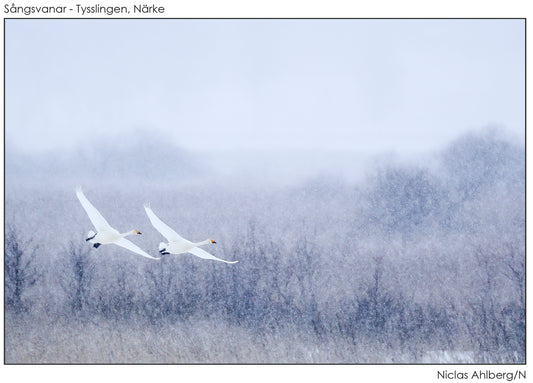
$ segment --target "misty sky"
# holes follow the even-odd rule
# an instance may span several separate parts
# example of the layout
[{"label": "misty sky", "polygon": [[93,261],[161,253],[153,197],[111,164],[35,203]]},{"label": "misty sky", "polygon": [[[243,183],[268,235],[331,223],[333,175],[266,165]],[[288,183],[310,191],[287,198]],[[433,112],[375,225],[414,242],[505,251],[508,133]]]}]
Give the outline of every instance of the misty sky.
[{"label": "misty sky", "polygon": [[321,149],[376,153],[389,150],[406,151],[424,151],[438,148],[463,132],[489,125],[503,127],[520,139],[524,139],[524,20],[6,20],[6,145],[25,150],[60,150],[107,138],[115,142],[128,141],[143,128],[185,149]]}]

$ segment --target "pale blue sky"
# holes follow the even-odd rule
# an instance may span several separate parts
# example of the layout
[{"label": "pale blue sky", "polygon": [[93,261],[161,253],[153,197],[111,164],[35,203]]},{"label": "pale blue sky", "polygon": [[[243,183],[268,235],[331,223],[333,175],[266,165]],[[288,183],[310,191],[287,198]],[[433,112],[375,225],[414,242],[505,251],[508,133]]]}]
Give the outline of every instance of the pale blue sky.
[{"label": "pale blue sky", "polygon": [[423,151],[437,148],[466,131],[492,125],[503,127],[520,139],[524,138],[524,20],[6,20],[6,144],[28,150],[63,149],[106,137],[116,141],[127,140],[139,129],[149,129],[158,138],[166,138],[186,149],[321,149],[377,153],[390,150],[405,151]]}]

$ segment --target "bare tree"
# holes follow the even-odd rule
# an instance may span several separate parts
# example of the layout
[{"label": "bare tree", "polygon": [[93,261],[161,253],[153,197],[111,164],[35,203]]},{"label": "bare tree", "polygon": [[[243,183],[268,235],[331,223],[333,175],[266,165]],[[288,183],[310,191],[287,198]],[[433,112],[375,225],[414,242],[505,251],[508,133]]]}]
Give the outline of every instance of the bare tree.
[{"label": "bare tree", "polygon": [[151,262],[146,265],[146,281],[148,285],[148,298],[144,304],[145,313],[151,322],[155,323],[163,318],[170,319],[168,318],[176,319],[179,315],[183,314],[185,297],[185,293],[179,286],[177,260],[175,257],[164,257],[158,262]]},{"label": "bare tree", "polygon": [[5,269],[4,273],[5,279],[5,308],[18,313],[26,311],[30,309],[30,303],[23,298],[28,289],[32,287],[43,276],[36,267],[34,263],[36,256],[37,246],[33,245],[30,240],[23,241],[15,227],[11,226],[7,228],[5,236]]},{"label": "bare tree", "polygon": [[64,263],[65,267],[60,276],[60,284],[67,295],[67,299],[70,307],[73,312],[80,312],[87,308],[89,300],[90,285],[94,274],[94,265],[90,260],[89,256],[90,252],[90,247],[86,247],[84,243],[76,246],[72,240],[65,251],[68,260]]},{"label": "bare tree", "polygon": [[515,287],[520,308],[526,309],[525,308],[525,248],[522,248],[510,242],[505,244],[505,249],[503,253],[502,260],[504,266],[502,269],[502,273]]}]

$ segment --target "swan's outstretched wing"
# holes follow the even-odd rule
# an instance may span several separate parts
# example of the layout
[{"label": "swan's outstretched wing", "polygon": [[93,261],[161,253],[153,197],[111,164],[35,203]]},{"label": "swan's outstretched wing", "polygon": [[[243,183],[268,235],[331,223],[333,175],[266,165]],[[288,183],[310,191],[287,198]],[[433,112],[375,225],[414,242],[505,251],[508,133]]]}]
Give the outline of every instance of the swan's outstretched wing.
[{"label": "swan's outstretched wing", "polygon": [[189,250],[189,253],[204,259],[208,259],[215,260],[231,264],[239,262],[237,261],[226,261],[218,258],[210,254],[202,249],[198,247],[194,247],[193,249]]},{"label": "swan's outstretched wing", "polygon": [[161,258],[156,258],[151,256],[145,252],[136,245],[124,238],[121,238],[116,241],[112,243],[118,245],[143,256],[152,259],[158,260]]},{"label": "swan's outstretched wing", "polygon": [[175,242],[185,242],[187,241],[183,238],[172,229],[159,219],[153,212],[148,204],[145,204],[144,207],[152,225],[170,242],[174,241]]},{"label": "swan's outstretched wing", "polygon": [[97,232],[102,231],[108,230],[112,228],[109,224],[96,208],[92,205],[82,192],[81,187],[76,188],[76,194],[81,204],[85,210],[91,221],[96,229]]}]

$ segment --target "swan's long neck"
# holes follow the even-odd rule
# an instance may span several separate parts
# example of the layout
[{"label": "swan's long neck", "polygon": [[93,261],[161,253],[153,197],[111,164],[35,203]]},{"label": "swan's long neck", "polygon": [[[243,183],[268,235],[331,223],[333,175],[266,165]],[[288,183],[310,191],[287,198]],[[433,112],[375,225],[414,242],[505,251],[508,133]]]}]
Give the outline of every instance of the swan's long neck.
[{"label": "swan's long neck", "polygon": [[195,243],[194,244],[196,247],[208,244],[211,244],[212,243],[211,239],[207,239],[201,242]]},{"label": "swan's long neck", "polygon": [[124,237],[137,234],[137,230],[133,230],[123,233],[120,234],[121,237]]}]

